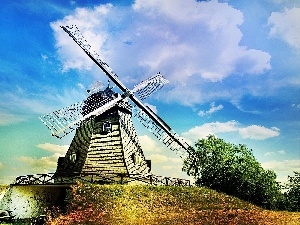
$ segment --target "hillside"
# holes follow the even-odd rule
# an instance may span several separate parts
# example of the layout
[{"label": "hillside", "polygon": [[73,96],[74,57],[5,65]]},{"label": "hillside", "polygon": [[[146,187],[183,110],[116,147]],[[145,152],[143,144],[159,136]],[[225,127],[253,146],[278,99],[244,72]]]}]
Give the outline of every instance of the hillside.
[{"label": "hillside", "polygon": [[56,217],[57,215],[52,209],[51,213],[53,217],[49,214],[49,224],[103,224],[107,225],[130,224],[145,224],[149,225],[176,224],[194,225],[199,224],[255,224],[259,225],[264,224],[286,224],[291,225],[300,224],[300,213],[278,212],[264,210],[248,203],[227,195],[218,193],[209,189],[196,187],[180,187],[158,186],[159,187],[136,185],[84,185],[80,184],[73,187],[69,205],[69,209],[67,214]]}]

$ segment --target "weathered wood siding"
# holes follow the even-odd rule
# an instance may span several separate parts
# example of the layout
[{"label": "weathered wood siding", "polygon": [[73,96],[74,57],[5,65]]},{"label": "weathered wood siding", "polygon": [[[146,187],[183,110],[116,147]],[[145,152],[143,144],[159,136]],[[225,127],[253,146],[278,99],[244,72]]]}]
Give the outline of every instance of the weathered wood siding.
[{"label": "weathered wood siding", "polygon": [[120,119],[120,128],[124,155],[125,163],[127,167],[129,174],[146,174],[150,172],[150,168],[148,168],[145,157],[142,150],[135,130],[132,123],[132,119],[131,114],[128,114],[121,111],[120,113],[119,111]]},{"label": "weathered wood siding", "polygon": [[[90,173],[102,175],[109,174],[107,175],[120,174],[126,175],[131,174],[148,174],[149,170],[136,133],[132,123],[131,110],[130,105],[123,102],[105,113],[93,119],[79,127],[65,156],[59,159],[56,174],[56,176],[71,176],[83,173],[85,174]],[[107,132],[103,130],[103,124],[107,122],[111,124],[111,131]]]},{"label": "weathered wood siding", "polygon": [[63,176],[71,176],[75,174],[80,174],[82,170],[83,165],[84,165],[91,140],[91,138],[93,131],[93,126],[94,122],[95,121],[91,120],[89,122],[85,123],[77,129],[75,135],[65,156],[66,157],[60,157],[58,160],[57,166],[56,175]]},{"label": "weathered wood siding", "polygon": [[[99,117],[94,120],[95,121],[94,128],[89,147],[86,160],[82,171],[86,173],[89,172],[96,172],[109,174],[126,173],[128,172],[125,164],[124,157],[122,141],[120,133],[119,117],[117,108],[109,115]],[[104,122],[110,122],[112,125],[112,132],[103,132],[102,128]]]}]

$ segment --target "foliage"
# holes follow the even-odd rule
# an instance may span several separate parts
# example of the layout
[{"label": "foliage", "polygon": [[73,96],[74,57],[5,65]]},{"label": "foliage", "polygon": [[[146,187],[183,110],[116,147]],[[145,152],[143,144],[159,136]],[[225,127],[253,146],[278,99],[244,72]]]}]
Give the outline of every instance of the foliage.
[{"label": "foliage", "polygon": [[206,188],[194,187],[147,186],[143,185],[87,185],[79,184],[72,187],[72,194],[73,196],[68,213],[55,218],[48,218],[48,224],[58,225],[71,224],[83,224],[128,225],[155,225],[173,224],[176,225],[183,224],[187,225],[208,224],[294,224],[300,224],[296,221],[300,219],[300,214],[291,214],[284,212],[277,212],[267,211],[235,198]]},{"label": "foliage", "polygon": [[189,158],[185,160],[184,167],[183,169],[189,173],[187,174],[194,176],[196,180],[196,184],[200,186],[205,186],[212,189],[229,194],[263,207],[270,209],[277,209],[282,202],[277,199],[282,199],[282,195],[279,184],[276,181],[276,174],[272,171],[263,169],[259,162],[257,162],[251,150],[249,150],[246,146],[241,144],[237,145],[225,142],[224,140],[211,135],[206,139],[200,139],[195,145],[197,149],[195,152],[197,158]]},{"label": "foliage", "polygon": [[295,176],[289,176],[289,182],[286,186],[286,187],[288,190],[285,194],[288,206],[287,205],[288,210],[293,211],[300,211],[300,172],[296,172],[295,170],[294,175]]}]

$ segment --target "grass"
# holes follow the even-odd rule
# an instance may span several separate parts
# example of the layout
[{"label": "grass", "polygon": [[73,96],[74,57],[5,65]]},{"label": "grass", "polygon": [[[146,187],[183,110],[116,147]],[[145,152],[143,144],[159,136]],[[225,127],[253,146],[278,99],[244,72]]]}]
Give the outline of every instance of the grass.
[{"label": "grass", "polygon": [[211,224],[252,224],[263,225],[280,224],[293,225],[300,224],[300,213],[279,212],[264,210],[249,203],[227,195],[218,193],[210,189],[195,187],[182,187],[131,185],[87,185],[79,184],[72,187],[72,194],[69,206],[68,212],[65,214],[51,216],[52,212],[48,214],[48,224],[75,224],[136,225],[155,225],[169,225],[185,224],[183,225]]}]

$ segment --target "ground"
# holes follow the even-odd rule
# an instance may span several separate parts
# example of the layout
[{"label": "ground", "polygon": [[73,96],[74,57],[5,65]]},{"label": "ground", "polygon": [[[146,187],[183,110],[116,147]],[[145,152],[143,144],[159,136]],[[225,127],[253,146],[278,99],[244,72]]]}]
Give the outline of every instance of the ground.
[{"label": "ground", "polygon": [[86,185],[81,184],[73,186],[69,202],[68,212],[65,214],[61,214],[53,208],[48,214],[48,224],[103,224],[110,225],[126,224],[135,225],[145,224],[149,225],[178,224],[192,225],[203,224],[252,224],[263,225],[280,224],[293,225],[300,224],[300,213],[277,211],[268,211],[236,198],[204,188],[194,187],[181,187],[134,185]]}]

